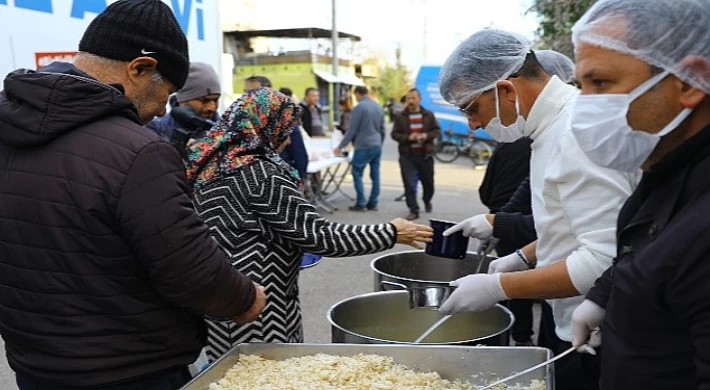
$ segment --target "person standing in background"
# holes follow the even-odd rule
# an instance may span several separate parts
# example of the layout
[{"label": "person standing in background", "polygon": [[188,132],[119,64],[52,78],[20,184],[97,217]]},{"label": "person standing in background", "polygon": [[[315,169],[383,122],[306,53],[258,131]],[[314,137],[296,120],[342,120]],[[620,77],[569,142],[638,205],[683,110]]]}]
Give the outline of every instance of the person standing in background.
[{"label": "person standing in background", "polygon": [[407,98],[405,93],[400,99],[399,102],[394,104],[392,108],[392,117],[391,121],[394,122],[394,118],[402,112],[406,107],[406,102]]},{"label": "person standing in background", "polygon": [[[369,97],[367,87],[359,86],[355,88],[355,96],[359,103],[353,110],[348,130],[344,138],[334,152],[336,156],[341,154],[342,150],[352,142],[354,144],[355,150],[352,161],[352,174],[357,195],[356,204],[350,207],[349,211],[377,211],[380,188],[380,164],[385,133],[385,123],[384,112],[381,106]],[[364,168],[370,165],[370,177],[372,181],[372,187],[369,200],[365,197],[363,181]]]},{"label": "person standing in background", "polygon": [[[309,161],[309,157],[307,152],[298,122],[296,122],[293,130],[290,134],[290,140],[284,148],[280,155],[281,158],[297,170],[301,179],[305,181],[307,173],[307,169]],[[293,98],[293,91],[289,88],[280,88],[279,92],[290,98]]]},{"label": "person standing in background", "polygon": [[[482,203],[489,208],[489,214],[496,214],[511,198],[518,187],[529,174],[532,140],[526,136],[514,142],[501,142],[497,146],[489,161],[485,175],[478,192]],[[505,241],[500,241],[496,247],[499,253],[504,252],[512,253],[518,247],[507,248]]]},{"label": "person standing in background", "polygon": [[249,77],[244,80],[244,92],[248,92],[248,91],[262,87],[272,88],[272,83],[267,77],[263,76],[256,75]]},{"label": "person standing in background", "polygon": [[416,197],[416,180],[417,174],[423,186],[423,199],[426,212],[431,213],[433,208],[431,201],[434,193],[434,140],[440,136],[441,129],[434,113],[421,106],[421,95],[417,89],[411,89],[406,96],[406,107],[395,119],[391,135],[393,139],[399,143],[399,161],[403,183],[405,188],[406,202],[410,212],[406,219],[413,220],[419,218],[419,206]]},{"label": "person standing in background", "polygon": [[341,117],[337,128],[339,130],[343,133],[343,136],[347,132],[351,118],[352,112],[352,108],[351,99],[349,96],[340,100]]},{"label": "person standing in background", "polygon": [[[183,107],[196,116],[205,120],[215,122],[220,118],[217,111],[221,94],[220,80],[215,70],[208,64],[194,61],[190,66],[189,74],[184,87],[175,94],[175,107]],[[145,126],[173,144],[182,153],[188,138],[184,133],[182,134],[178,129],[194,133],[195,129],[193,123],[185,123],[175,111],[171,110],[171,112],[161,117],[156,118]]]},{"label": "person standing in background", "polygon": [[325,135],[325,131],[322,119],[322,111],[319,102],[320,95],[316,88],[307,88],[305,91],[303,100],[299,103],[302,109],[302,114],[301,118],[302,124],[307,134],[311,137],[323,136]]},{"label": "person standing in background", "polygon": [[[400,98],[399,102],[394,104],[391,114],[392,117],[390,122],[394,123],[394,118],[402,112],[406,107],[406,94]],[[415,196],[418,192],[418,188],[420,180],[419,179],[418,173],[415,173],[415,179],[414,190]],[[406,200],[406,192],[395,198],[395,202],[401,202]]]}]

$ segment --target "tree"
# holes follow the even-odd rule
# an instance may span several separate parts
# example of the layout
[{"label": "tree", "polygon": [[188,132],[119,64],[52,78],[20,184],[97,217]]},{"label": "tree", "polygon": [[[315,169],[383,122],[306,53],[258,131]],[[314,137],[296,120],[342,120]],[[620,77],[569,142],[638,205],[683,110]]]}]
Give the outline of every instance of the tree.
[{"label": "tree", "polygon": [[412,86],[409,69],[401,63],[401,48],[397,47],[395,54],[396,61],[394,66],[386,62],[380,66],[378,77],[372,84],[371,87],[376,94],[381,103],[385,103],[387,99],[391,97],[398,101]]},{"label": "tree", "polygon": [[565,54],[573,58],[573,45],[571,39],[571,28],[581,17],[597,0],[535,0],[530,11],[535,12],[542,17],[538,30],[539,40],[538,45],[547,49],[555,50]]}]

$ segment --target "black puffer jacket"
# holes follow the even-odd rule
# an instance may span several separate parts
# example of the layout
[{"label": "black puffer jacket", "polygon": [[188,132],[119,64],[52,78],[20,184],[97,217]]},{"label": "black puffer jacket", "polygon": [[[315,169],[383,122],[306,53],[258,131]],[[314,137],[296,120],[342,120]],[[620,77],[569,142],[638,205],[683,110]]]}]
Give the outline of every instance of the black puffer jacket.
[{"label": "black puffer jacket", "polygon": [[66,74],[18,71],[5,78],[5,89],[0,95],[0,328],[11,368],[53,384],[75,388],[116,383],[193,362],[202,347],[205,338],[203,321],[198,313],[229,318],[241,314],[253,304],[255,290],[250,280],[232,268],[192,208],[182,164],[175,149],[141,126],[133,104],[121,93],[121,87],[102,84],[67,64],[56,64],[44,70]]}]

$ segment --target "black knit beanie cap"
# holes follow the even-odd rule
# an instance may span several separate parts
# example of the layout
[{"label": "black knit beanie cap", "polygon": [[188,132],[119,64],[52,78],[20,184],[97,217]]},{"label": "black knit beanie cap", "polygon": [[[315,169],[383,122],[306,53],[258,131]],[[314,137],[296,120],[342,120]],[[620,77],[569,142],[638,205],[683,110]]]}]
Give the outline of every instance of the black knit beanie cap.
[{"label": "black knit beanie cap", "polygon": [[183,87],[189,72],[189,57],[187,40],[172,11],[166,4],[159,0],[119,0],[109,6],[92,21],[86,30],[79,44],[79,50],[102,57],[122,61],[131,61],[136,58],[146,56],[156,59],[158,71],[179,89]]}]

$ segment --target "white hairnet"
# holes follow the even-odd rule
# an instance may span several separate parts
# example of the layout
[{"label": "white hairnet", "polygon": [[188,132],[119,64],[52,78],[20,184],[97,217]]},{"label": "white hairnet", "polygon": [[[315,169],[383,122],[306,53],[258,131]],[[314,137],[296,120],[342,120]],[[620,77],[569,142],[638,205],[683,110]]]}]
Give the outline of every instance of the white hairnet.
[{"label": "white hairnet", "polygon": [[539,51],[534,51],[536,58],[546,73],[551,76],[556,76],[566,83],[574,82],[575,76],[575,64],[570,58],[563,54],[552,50],[537,50]]},{"label": "white hairnet", "polygon": [[582,42],[634,56],[653,66],[666,70],[693,86],[710,93],[710,72],[687,66],[688,57],[699,57],[710,63],[710,1],[706,0],[599,0],[573,27],[573,41],[576,47]]},{"label": "white hairnet", "polygon": [[461,106],[486,91],[494,87],[496,82],[507,78],[521,68],[532,46],[531,42],[524,37],[513,33],[492,29],[486,29],[473,34],[458,46],[448,58],[442,67],[439,80],[440,92],[445,100],[457,106]]}]

